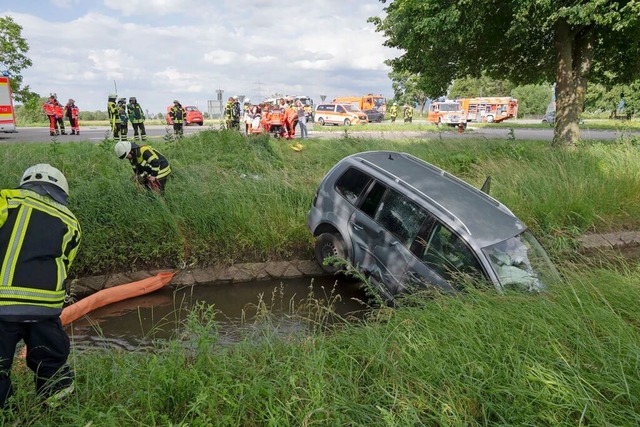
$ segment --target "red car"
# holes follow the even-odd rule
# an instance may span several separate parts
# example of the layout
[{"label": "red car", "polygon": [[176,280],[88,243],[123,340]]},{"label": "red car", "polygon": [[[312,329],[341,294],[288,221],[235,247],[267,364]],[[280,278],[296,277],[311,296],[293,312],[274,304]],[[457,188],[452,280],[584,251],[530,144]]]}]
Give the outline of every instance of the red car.
[{"label": "red car", "polygon": [[[183,108],[186,110],[185,125],[196,124],[202,127],[204,120],[204,118],[202,114],[196,106],[187,106]],[[167,112],[165,117],[167,125],[173,125],[173,121],[169,114],[170,111],[173,106],[167,106]]]}]

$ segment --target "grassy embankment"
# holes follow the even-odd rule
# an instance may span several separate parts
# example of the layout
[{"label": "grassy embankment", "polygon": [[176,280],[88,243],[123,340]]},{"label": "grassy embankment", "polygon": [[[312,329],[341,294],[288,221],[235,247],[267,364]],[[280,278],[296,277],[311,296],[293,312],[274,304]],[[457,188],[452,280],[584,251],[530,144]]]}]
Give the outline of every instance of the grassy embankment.
[{"label": "grassy embankment", "polygon": [[[264,325],[239,345],[220,347],[209,307],[203,307],[189,318],[191,346],[161,343],[153,354],[110,352],[73,353],[71,361],[78,373],[77,392],[62,409],[51,413],[38,409],[30,375],[20,362],[16,368],[18,415],[4,415],[6,424],[27,425],[228,425],[586,425],[631,425],[640,423],[640,294],[637,265],[622,262],[612,265],[583,264],[571,255],[572,238],[588,230],[640,229],[640,155],[635,138],[608,143],[589,142],[572,152],[550,151],[545,143],[532,141],[378,140],[310,140],[299,154],[287,148],[285,142],[261,137],[249,141],[232,133],[206,132],[176,144],[154,143],[172,162],[175,171],[164,201],[132,188],[126,165],[113,157],[110,143],[31,144],[3,146],[0,185],[12,186],[24,168],[37,161],[48,161],[64,170],[72,186],[72,207],[84,226],[85,239],[74,272],[86,274],[144,264],[172,266],[182,261],[199,263],[310,256],[311,239],[305,227],[305,214],[322,174],[344,155],[375,148],[408,151],[479,185],[487,174],[493,177],[492,194],[506,204],[538,233],[565,273],[566,281],[540,296],[471,293],[457,298],[437,297],[395,309],[377,308],[363,324],[330,329],[324,322],[328,309],[314,309],[313,301],[296,313],[312,312],[311,333],[281,338]],[[268,311],[262,319],[268,325]]]}]

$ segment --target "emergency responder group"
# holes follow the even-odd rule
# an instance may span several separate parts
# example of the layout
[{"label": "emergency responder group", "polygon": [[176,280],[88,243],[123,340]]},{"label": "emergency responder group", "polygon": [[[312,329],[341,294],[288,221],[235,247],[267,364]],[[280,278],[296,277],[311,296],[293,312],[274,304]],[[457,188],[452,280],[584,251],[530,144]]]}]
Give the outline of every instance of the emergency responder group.
[{"label": "emergency responder group", "polygon": [[144,123],[146,118],[142,108],[135,97],[130,97],[128,105],[124,97],[118,98],[117,94],[109,94],[107,104],[107,111],[112,133],[114,139],[124,141],[128,140],[128,123],[131,122],[134,133],[133,140],[145,141],[148,140]]}]

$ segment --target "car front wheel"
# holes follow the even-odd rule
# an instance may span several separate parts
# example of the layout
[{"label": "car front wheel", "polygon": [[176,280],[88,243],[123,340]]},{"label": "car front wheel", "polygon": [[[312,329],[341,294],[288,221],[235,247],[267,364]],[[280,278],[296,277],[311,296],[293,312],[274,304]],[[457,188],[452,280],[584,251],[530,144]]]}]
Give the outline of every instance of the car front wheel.
[{"label": "car front wheel", "polygon": [[350,126],[351,124],[350,120],[349,119],[345,119],[344,121],[344,125],[346,126]]},{"label": "car front wheel", "polygon": [[323,118],[319,118],[318,120],[318,124],[321,126],[324,126],[325,123]]},{"label": "car front wheel", "polygon": [[333,264],[324,265],[324,260],[329,257],[335,257],[343,259],[347,259],[348,255],[344,241],[338,233],[322,233],[317,239],[315,245],[315,258],[325,272],[330,274],[334,274],[341,270],[340,266]]}]

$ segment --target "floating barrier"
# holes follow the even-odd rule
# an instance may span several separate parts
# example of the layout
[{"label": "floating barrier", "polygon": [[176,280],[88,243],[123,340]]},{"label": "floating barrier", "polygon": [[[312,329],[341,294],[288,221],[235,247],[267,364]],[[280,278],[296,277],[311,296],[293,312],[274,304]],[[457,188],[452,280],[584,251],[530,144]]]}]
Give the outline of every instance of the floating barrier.
[{"label": "floating barrier", "polygon": [[62,325],[66,325],[76,320],[90,312],[100,307],[131,298],[144,295],[159,289],[167,285],[171,281],[175,274],[174,272],[161,272],[154,276],[137,281],[113,287],[99,291],[75,303],[64,308],[60,317]]}]

